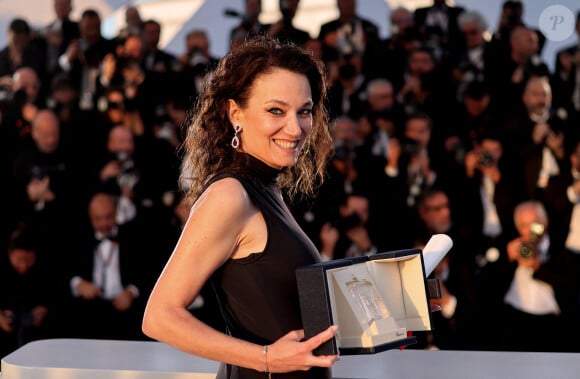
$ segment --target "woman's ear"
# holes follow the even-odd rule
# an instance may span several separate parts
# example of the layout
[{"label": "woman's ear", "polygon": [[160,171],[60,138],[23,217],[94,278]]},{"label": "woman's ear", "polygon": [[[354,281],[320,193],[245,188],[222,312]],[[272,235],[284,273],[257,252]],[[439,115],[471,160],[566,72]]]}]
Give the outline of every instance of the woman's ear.
[{"label": "woman's ear", "polygon": [[241,113],[241,109],[237,103],[232,99],[228,100],[227,108],[227,112],[228,118],[231,124],[234,125],[240,124]]}]

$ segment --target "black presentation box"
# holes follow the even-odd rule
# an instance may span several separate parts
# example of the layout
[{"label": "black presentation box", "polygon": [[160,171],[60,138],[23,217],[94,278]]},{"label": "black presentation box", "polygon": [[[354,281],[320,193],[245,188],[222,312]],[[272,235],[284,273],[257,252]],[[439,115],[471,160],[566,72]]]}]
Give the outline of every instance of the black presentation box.
[{"label": "black presentation box", "polygon": [[428,288],[422,252],[420,249],[408,249],[382,253],[367,257],[346,258],[319,263],[301,268],[296,271],[303,325],[306,338],[312,337],[332,325],[338,325],[338,333],[332,340],[328,341],[315,350],[316,355],[333,355],[339,353],[343,355],[371,354],[398,347],[416,343],[416,338],[407,336],[409,331],[432,330]]}]

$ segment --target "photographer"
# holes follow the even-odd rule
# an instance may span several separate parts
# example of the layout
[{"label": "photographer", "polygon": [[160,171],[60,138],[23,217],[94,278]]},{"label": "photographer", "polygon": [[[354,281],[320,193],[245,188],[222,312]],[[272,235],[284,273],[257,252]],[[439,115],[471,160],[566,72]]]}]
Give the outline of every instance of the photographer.
[{"label": "photographer", "polygon": [[196,95],[200,93],[203,87],[207,75],[214,71],[217,66],[218,58],[210,55],[210,43],[209,38],[205,30],[199,29],[194,29],[187,34],[185,39],[186,51],[178,59],[182,68],[183,77],[180,78],[186,82],[193,82],[195,86],[195,90],[193,91]]},{"label": "photographer", "polygon": [[514,207],[522,200],[523,187],[521,180],[506,172],[503,157],[503,147],[498,135],[489,131],[479,137],[475,148],[466,153],[464,165],[465,173],[465,182],[459,186],[456,198],[460,199],[462,224],[469,228],[475,240],[473,252],[478,266],[482,267],[489,263],[495,262],[498,258],[497,252],[507,243],[507,238],[515,233],[512,220]]},{"label": "photographer", "polygon": [[343,197],[338,209],[338,214],[335,220],[325,223],[322,227],[320,233],[321,247],[320,249],[323,259],[327,260],[376,254],[378,250],[371,240],[367,228],[367,224],[369,217],[369,202],[368,198],[362,195],[353,194]]},{"label": "photographer", "polygon": [[106,146],[106,150],[97,167],[94,189],[118,196],[116,214],[118,223],[123,224],[135,218],[142,220],[145,218],[140,216],[151,216],[156,221],[157,213],[169,205],[166,196],[175,190],[176,169],[172,167],[167,146],[164,142],[154,138],[137,138],[129,127],[122,125],[116,125],[110,130]]},{"label": "photographer", "polygon": [[510,163],[510,173],[523,172],[526,192],[528,197],[542,201],[544,197],[544,191],[551,178],[559,174],[565,157],[565,139],[569,134],[571,125],[565,113],[552,110],[552,92],[549,80],[545,77],[534,77],[527,82],[521,99],[523,106],[522,112],[506,120],[501,126],[502,140],[506,146],[510,146],[509,155],[506,160]]},{"label": "photographer", "polygon": [[84,192],[83,184],[75,182],[78,178],[73,171],[72,166],[61,145],[60,140],[61,132],[60,123],[54,112],[47,110],[40,110],[34,119],[31,133],[34,145],[20,152],[13,165],[13,194],[10,198],[16,216],[21,220],[27,220],[41,223],[46,226],[43,230],[48,238],[56,238],[56,228],[62,228],[70,222],[70,216],[78,204],[76,202]]},{"label": "photographer", "polygon": [[552,221],[553,229],[559,233],[565,241],[565,247],[577,259],[574,259],[576,267],[580,267],[580,138],[570,145],[573,146],[567,154],[569,160],[563,168],[561,172],[558,176],[553,177],[546,189],[546,206]]},{"label": "photographer", "polygon": [[2,157],[2,164],[6,164],[9,167],[18,153],[32,144],[30,133],[31,129],[31,125],[42,103],[39,97],[40,85],[40,79],[34,70],[29,67],[21,67],[10,77],[0,78],[0,153]]},{"label": "photographer", "polygon": [[280,41],[291,42],[303,47],[310,38],[309,33],[303,30],[294,27],[293,20],[299,4],[299,0],[279,0],[279,7],[282,18],[270,25],[265,25],[265,29],[267,30],[267,35]]},{"label": "photographer", "polygon": [[51,307],[51,285],[46,268],[37,261],[38,236],[26,225],[20,225],[12,231],[7,248],[7,253],[2,249],[4,253],[0,259],[0,356],[5,356],[17,348],[31,341],[48,337],[49,325],[47,317],[50,313]]},{"label": "photographer", "polygon": [[18,69],[24,67],[30,67],[36,71],[39,75],[43,75],[45,71],[42,65],[44,58],[41,50],[33,41],[33,32],[30,26],[26,20],[20,18],[16,18],[11,20],[9,25],[6,31],[7,35],[8,44],[0,50],[0,77],[9,77]]},{"label": "photographer", "polygon": [[137,211],[135,189],[140,180],[140,173],[135,161],[135,135],[127,126],[119,125],[112,128],[109,134],[107,144],[107,153],[103,164],[101,165],[99,173],[99,184],[98,188],[115,195],[120,198],[117,202],[116,219],[117,223],[122,224],[135,218]]},{"label": "photographer", "polygon": [[245,13],[241,14],[234,10],[228,9],[224,11],[227,16],[240,18],[240,22],[230,32],[230,48],[232,49],[236,47],[241,43],[247,39],[265,32],[265,28],[259,21],[259,16],[262,10],[261,0],[244,0],[245,8]]},{"label": "photographer", "polygon": [[345,115],[352,117],[356,117],[363,113],[366,94],[365,93],[366,88],[364,76],[362,72],[362,60],[360,54],[353,52],[346,52],[340,55],[338,61],[332,63],[330,70],[334,72],[330,75],[333,78],[329,89],[328,100],[330,117],[333,118]]},{"label": "photographer", "polygon": [[504,272],[505,278],[511,277],[511,282],[503,298],[504,304],[504,311],[501,328],[502,348],[507,350],[530,351],[565,351],[570,347],[562,339],[565,322],[577,296],[573,281],[562,264],[563,247],[561,243],[550,238],[548,216],[542,203],[535,201],[526,201],[517,205],[514,211],[514,222],[519,236],[509,242],[506,247],[507,264]]},{"label": "photographer", "polygon": [[80,95],[79,105],[82,110],[90,110],[94,109],[97,84],[100,66],[105,56],[113,52],[115,47],[114,41],[104,38],[101,33],[101,19],[99,13],[93,9],[86,9],[82,14],[79,24],[79,31],[80,35],[79,39],[73,40],[66,49],[65,53],[60,56],[58,61],[60,69],[68,73]]}]

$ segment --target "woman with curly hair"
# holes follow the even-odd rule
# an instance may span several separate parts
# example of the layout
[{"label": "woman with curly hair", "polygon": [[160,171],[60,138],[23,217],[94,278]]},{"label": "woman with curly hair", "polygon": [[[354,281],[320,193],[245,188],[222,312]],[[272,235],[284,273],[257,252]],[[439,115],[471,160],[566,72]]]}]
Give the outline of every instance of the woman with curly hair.
[{"label": "woman with curly hair", "polygon": [[[198,101],[185,143],[185,166],[181,180],[188,185],[187,197],[193,205],[182,234],[150,297],[143,320],[143,330],[147,335],[191,354],[223,362],[216,378],[330,378],[330,368],[338,356],[315,356],[313,350],[336,334],[335,325],[308,340],[304,338],[294,269],[320,261],[319,253],[295,221],[283,200],[283,193],[290,197],[312,193],[321,181],[332,146],[324,103],[326,92],[325,74],[322,63],[299,47],[259,36],[234,49],[223,58],[209,80]],[[208,280],[215,287],[226,328],[226,334],[213,329],[191,315],[187,308]]]}]

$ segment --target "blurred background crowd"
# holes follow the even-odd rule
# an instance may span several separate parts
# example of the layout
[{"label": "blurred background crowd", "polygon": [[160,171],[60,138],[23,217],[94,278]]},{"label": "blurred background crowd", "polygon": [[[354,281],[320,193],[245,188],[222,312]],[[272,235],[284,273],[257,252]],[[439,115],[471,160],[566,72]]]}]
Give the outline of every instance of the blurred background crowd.
[{"label": "blurred background crowd", "polygon": [[[232,13],[240,22],[230,33],[230,50],[252,35],[264,34],[303,46],[325,62],[330,86],[327,103],[336,150],[328,165],[327,178],[315,199],[287,199],[290,209],[326,259],[370,255],[391,250],[423,247],[432,234],[445,233],[454,239],[454,247],[432,274],[441,282],[440,312],[433,313],[434,331],[416,334],[420,343],[409,348],[548,351],[579,351],[580,273],[580,44],[559,50],[550,65],[540,57],[547,36],[523,21],[524,3],[516,0],[502,2],[497,29],[490,32],[487,20],[476,11],[435,0],[428,6],[411,10],[401,7],[389,11],[391,34],[381,39],[377,24],[357,14],[357,0],[336,0],[340,16],[323,24],[316,36],[293,25],[299,0],[279,0],[280,19],[270,24],[260,23],[261,0],[245,0],[245,11]],[[204,29],[193,29],[186,35],[186,51],[177,56],[159,48],[161,24],[153,19],[141,19],[138,6],[126,7],[126,24],[114,39],[102,36],[100,14],[94,9],[85,9],[78,20],[70,18],[73,0],[54,0],[54,21],[38,31],[30,26],[25,17],[12,19],[7,30],[8,42],[0,51],[0,356],[34,339],[64,337],[124,339],[144,339],[139,326],[145,301],[177,239],[188,212],[180,197],[181,144],[191,116],[191,106],[220,58],[211,54],[209,37]],[[191,311],[218,329],[222,327],[210,287],[191,303]],[[580,11],[576,10],[576,32],[580,36]]]}]

